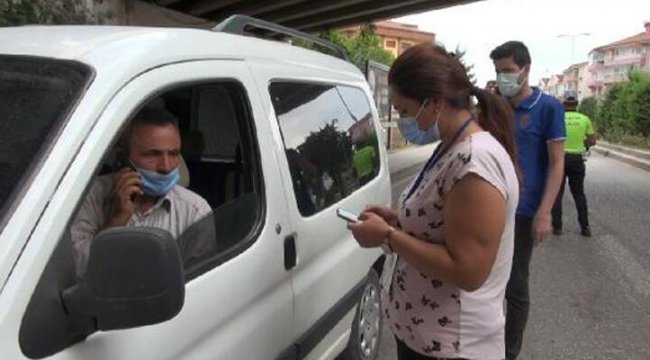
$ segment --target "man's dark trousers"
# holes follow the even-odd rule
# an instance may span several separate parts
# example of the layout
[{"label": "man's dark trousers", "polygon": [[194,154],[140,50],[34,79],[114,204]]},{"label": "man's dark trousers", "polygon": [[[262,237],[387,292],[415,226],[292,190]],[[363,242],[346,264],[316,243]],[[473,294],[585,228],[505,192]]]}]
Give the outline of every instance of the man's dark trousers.
[{"label": "man's dark trousers", "polygon": [[513,261],[510,278],[507,285],[506,292],[506,299],[507,303],[505,333],[506,347],[506,359],[512,360],[516,359],[520,352],[522,346],[524,329],[525,329],[528,317],[530,300],[528,283],[529,277],[529,267],[532,256],[534,242],[532,232],[532,218],[518,215],[515,222],[515,239]]},{"label": "man's dark trousers", "polygon": [[569,185],[576,207],[578,215],[578,221],[582,230],[589,228],[587,200],[584,191],[585,167],[584,160],[581,154],[565,153],[565,171],[564,178],[552,211],[553,228],[557,230],[562,230],[562,202],[565,185],[565,179],[568,178]]}]

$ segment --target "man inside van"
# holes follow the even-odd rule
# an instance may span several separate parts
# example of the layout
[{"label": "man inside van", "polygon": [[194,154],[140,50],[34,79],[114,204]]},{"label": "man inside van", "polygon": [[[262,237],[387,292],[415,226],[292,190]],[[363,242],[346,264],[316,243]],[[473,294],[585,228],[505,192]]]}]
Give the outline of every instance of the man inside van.
[{"label": "man inside van", "polygon": [[[157,108],[143,108],[134,118],[124,134],[117,148],[118,168],[115,173],[98,177],[92,186],[73,223],[71,231],[77,275],[82,276],[85,272],[93,238],[102,230],[115,227],[155,227],[169,231],[176,239],[191,225],[209,214],[211,209],[207,201],[197,194],[179,185],[179,167],[181,152],[181,139],[176,118],[166,110]],[[194,244],[192,250],[180,249],[187,258],[187,251],[194,253],[203,253],[213,247],[214,241],[204,241],[204,244]]]}]

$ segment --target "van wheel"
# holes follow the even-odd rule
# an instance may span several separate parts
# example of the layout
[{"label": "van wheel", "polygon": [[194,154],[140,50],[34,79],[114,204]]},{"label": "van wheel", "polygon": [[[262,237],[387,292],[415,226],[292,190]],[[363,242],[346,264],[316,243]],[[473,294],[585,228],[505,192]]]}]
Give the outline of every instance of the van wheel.
[{"label": "van wheel", "polygon": [[376,360],[378,357],[382,335],[383,317],[381,315],[380,286],[378,276],[373,268],[368,275],[366,284],[361,298],[358,304],[352,325],[350,338],[346,350],[339,359],[350,360]]}]

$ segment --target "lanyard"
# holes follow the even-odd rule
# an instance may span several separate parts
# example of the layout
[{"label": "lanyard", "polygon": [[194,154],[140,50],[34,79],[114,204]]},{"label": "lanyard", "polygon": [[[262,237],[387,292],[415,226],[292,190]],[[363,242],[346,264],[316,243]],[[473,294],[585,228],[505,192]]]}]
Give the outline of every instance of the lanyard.
[{"label": "lanyard", "polygon": [[470,118],[466,120],[456,132],[448,146],[444,147],[442,143],[437,147],[431,157],[427,161],[427,162],[419,174],[418,177],[404,199],[402,204],[404,205],[408,199],[412,196],[415,191],[419,186],[423,180],[424,174],[434,167],[446,153],[454,144],[458,139],[463,132],[469,125],[474,120],[471,116]]}]

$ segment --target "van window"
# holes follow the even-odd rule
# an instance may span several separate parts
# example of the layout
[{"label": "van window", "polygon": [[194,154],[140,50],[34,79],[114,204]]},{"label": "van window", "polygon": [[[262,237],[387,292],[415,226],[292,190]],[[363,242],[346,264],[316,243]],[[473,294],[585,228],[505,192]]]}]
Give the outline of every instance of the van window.
[{"label": "van window", "polygon": [[280,126],[298,208],[302,216],[310,216],[344,198],[374,178],[379,172],[379,159],[378,142],[371,108],[363,90],[354,87],[296,82],[273,82],[269,88],[277,119]]},{"label": "van window", "polygon": [[[44,148],[50,145],[83,91],[91,76],[91,70],[80,63],[44,58],[21,56],[0,55],[0,175],[0,220],[8,210],[20,184],[26,185],[29,178],[30,168],[34,168],[41,158],[38,154],[45,152]],[[4,223],[0,222],[0,230]]]},{"label": "van window", "polygon": [[[128,125],[122,133],[114,139],[114,146],[105,150],[104,162],[98,165],[97,175],[87,187],[84,196],[41,277],[23,318],[20,335],[21,348],[28,357],[48,349],[49,339],[58,344],[69,344],[82,340],[67,333],[75,319],[66,315],[58,295],[59,290],[71,287],[83,278],[93,238],[102,231],[116,200],[112,184],[116,172],[127,167],[139,168],[135,155],[143,157],[156,156],[160,151],[143,150],[140,156],[138,141],[145,143],[146,147],[153,142],[144,142],[142,132],[135,138],[129,134],[139,126],[141,132],[144,117],[155,121],[144,123],[154,127],[164,126],[178,132],[180,139],[180,155],[173,146],[163,148],[178,160],[179,183],[148,210],[135,213],[125,226],[161,228],[171,233],[177,240],[187,282],[235,257],[247,249],[257,239],[264,214],[263,189],[259,174],[259,156],[248,99],[242,85],[234,80],[180,87],[157,95],[139,109],[134,109],[130,119],[114,119]],[[176,130],[167,119],[161,126],[158,121],[162,118],[171,119],[177,124]],[[177,210],[183,206],[187,211]]]}]

